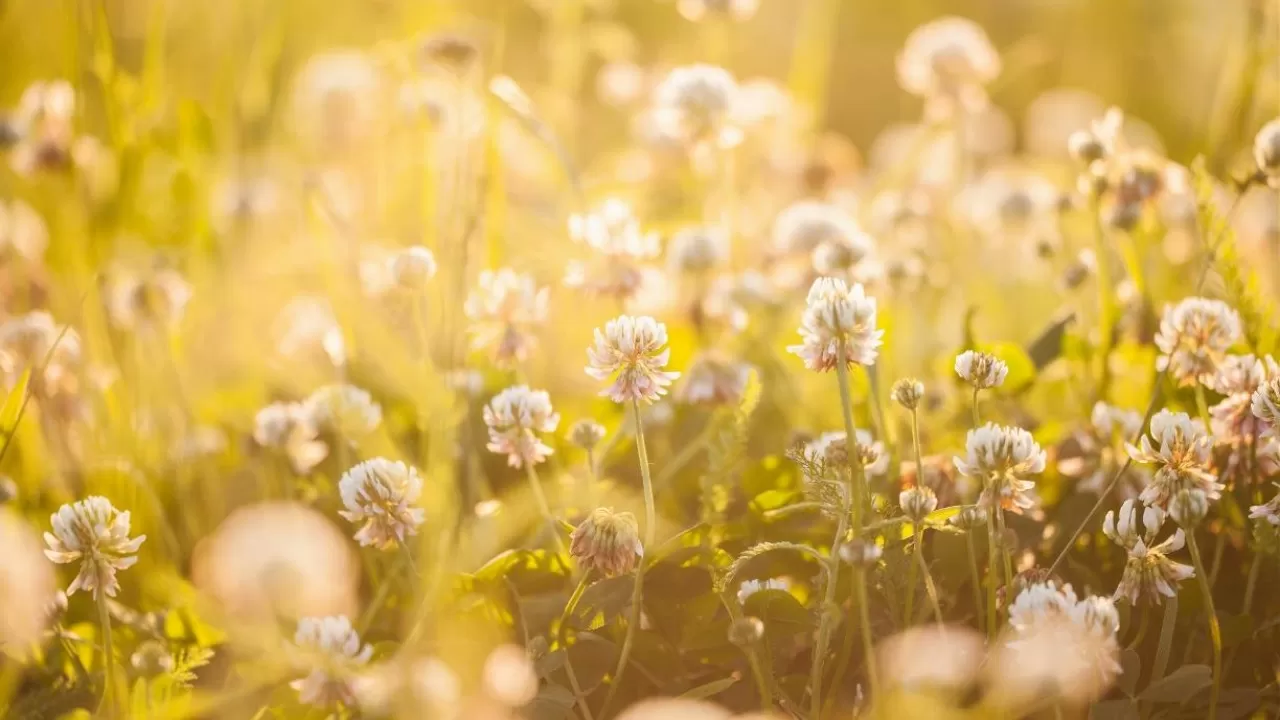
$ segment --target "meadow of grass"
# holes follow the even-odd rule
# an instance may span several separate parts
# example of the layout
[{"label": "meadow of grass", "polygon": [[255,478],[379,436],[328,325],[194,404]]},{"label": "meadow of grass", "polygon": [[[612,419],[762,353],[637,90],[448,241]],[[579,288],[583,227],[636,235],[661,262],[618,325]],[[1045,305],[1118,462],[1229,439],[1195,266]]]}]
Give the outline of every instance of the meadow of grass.
[{"label": "meadow of grass", "polygon": [[7,718],[360,718],[708,720],[735,718],[1263,718],[1280,716],[1280,370],[1275,304],[1280,276],[1280,4],[1269,0],[989,0],[296,0],[187,3],[170,0],[0,0],[0,716]]}]

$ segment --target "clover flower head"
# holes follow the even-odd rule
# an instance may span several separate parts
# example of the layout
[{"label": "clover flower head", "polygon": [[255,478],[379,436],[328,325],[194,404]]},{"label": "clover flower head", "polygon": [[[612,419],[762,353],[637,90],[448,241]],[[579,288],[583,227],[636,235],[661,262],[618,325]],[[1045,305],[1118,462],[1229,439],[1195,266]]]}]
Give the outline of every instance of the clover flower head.
[{"label": "clover flower head", "polygon": [[289,683],[299,693],[299,700],[305,704],[320,707],[328,707],[338,704],[351,707],[355,701],[353,682],[355,669],[367,664],[373,653],[373,646],[363,643],[347,616],[300,618],[293,642],[312,667],[307,677]]},{"label": "clover flower head", "polygon": [[1186,542],[1182,528],[1158,544],[1156,538],[1164,523],[1167,514],[1158,507],[1144,505],[1131,499],[1122,504],[1118,514],[1109,510],[1104,519],[1103,530],[1105,535],[1127,552],[1127,558],[1124,573],[1115,593],[1115,598],[1124,598],[1134,605],[1144,601],[1153,604],[1161,604],[1163,597],[1176,597],[1178,583],[1194,575],[1193,567],[1173,561],[1167,555],[1182,549]]},{"label": "clover flower head", "polygon": [[975,389],[987,389],[997,387],[1003,384],[1008,372],[1007,364],[992,354],[971,350],[959,354],[956,358],[954,366],[956,374]]},{"label": "clover flower head", "polygon": [[932,489],[926,486],[918,485],[911,488],[901,491],[899,495],[899,505],[907,517],[914,523],[918,523],[935,510],[938,504],[937,496]]},{"label": "clover flower head", "polygon": [[861,284],[848,285],[842,280],[834,278],[817,278],[809,290],[799,332],[803,344],[788,346],[787,351],[803,359],[808,369],[820,372],[834,370],[838,363],[871,365],[875,363],[884,332],[876,328],[877,307],[875,299],[867,296]]},{"label": "clover flower head", "polygon": [[[1037,582],[1025,586],[1009,606],[1009,622],[1012,632],[996,672],[1009,671],[1030,681],[1037,675],[1051,687],[1058,686],[1058,692],[1079,693],[1098,696],[1122,671],[1118,661],[1120,650],[1116,635],[1119,628],[1119,614],[1112,599],[1096,596],[1079,599],[1069,585],[1058,585],[1052,582]],[[1044,687],[1032,681],[1029,687]]]},{"label": "clover flower head", "polygon": [[728,254],[728,238],[723,229],[712,226],[694,226],[681,229],[672,238],[667,249],[667,258],[672,269],[680,272],[693,274],[702,273],[712,270],[724,263]]},{"label": "clover flower head", "polygon": [[307,409],[320,429],[332,432],[342,437],[357,441],[373,433],[382,422],[382,410],[367,391],[349,384],[335,384],[321,387],[313,392],[305,401]]},{"label": "clover flower head", "polygon": [[678,402],[689,404],[723,405],[736,403],[740,401],[745,391],[752,368],[749,364],[741,362],[716,351],[706,351],[698,355],[692,360],[681,384],[676,388],[674,396]]},{"label": "clover flower head", "polygon": [[415,535],[425,518],[425,510],[413,506],[421,494],[422,482],[416,469],[402,462],[377,457],[360,463],[345,472],[339,482],[339,493],[345,510],[339,511],[339,515],[354,523],[364,523],[354,537],[359,544],[385,550],[400,547],[408,536]]},{"label": "clover flower head", "polygon": [[318,429],[308,406],[298,402],[277,402],[262,408],[255,416],[253,436],[258,445],[284,452],[295,473],[306,474],[328,455],[328,446],[318,438]]},{"label": "clover flower head", "polygon": [[509,465],[516,468],[537,465],[553,453],[553,449],[543,443],[538,434],[554,432],[559,425],[560,415],[553,410],[549,394],[542,390],[533,390],[525,385],[511,386],[497,394],[483,410],[483,417],[489,433],[488,449],[494,453],[507,455]]},{"label": "clover flower head", "polygon": [[1000,75],[1002,65],[999,55],[981,27],[968,19],[953,16],[938,19],[917,28],[909,35],[896,60],[898,82],[903,89],[936,104],[945,112],[961,109],[972,111],[981,109],[987,100],[984,87]]},{"label": "clover flower head", "polygon": [[634,569],[645,551],[639,536],[638,524],[633,514],[628,512],[614,512],[612,508],[597,508],[571,533],[570,554],[586,571],[597,570],[607,577],[629,574]]},{"label": "clover flower head", "polygon": [[732,75],[723,68],[704,63],[674,68],[653,90],[653,103],[656,119],[669,132],[687,142],[695,143],[709,141],[719,145],[732,145],[740,138],[740,131],[731,124],[732,112],[735,106],[738,86]]},{"label": "clover flower head", "polygon": [[527,359],[536,342],[533,330],[545,322],[548,314],[549,288],[539,288],[533,276],[516,272],[508,267],[495,271],[486,270],[480,274],[477,286],[468,296],[464,305],[464,311],[470,322],[468,329],[473,350],[489,349],[498,365],[508,367]]},{"label": "clover flower head", "polygon": [[652,403],[666,393],[666,389],[681,374],[664,370],[670,358],[666,326],[650,317],[622,315],[607,322],[603,330],[598,328],[594,331],[594,344],[587,350],[589,365],[584,369],[589,376],[602,381],[613,380],[600,394],[620,403],[643,400]]},{"label": "clover flower head", "polygon": [[1154,465],[1157,469],[1148,485],[1140,494],[1140,499],[1146,504],[1168,509],[1170,500],[1182,489],[1201,490],[1210,501],[1218,499],[1224,486],[1217,482],[1217,477],[1210,469],[1212,439],[1200,420],[1193,420],[1185,413],[1162,410],[1152,417],[1149,434],[1141,437],[1138,446],[1126,444],[1127,453],[1135,462]]},{"label": "clover flower head", "polygon": [[1154,340],[1161,353],[1157,359],[1157,369],[1168,373],[1180,386],[1190,386],[1198,382],[1207,384],[1225,358],[1226,352],[1242,335],[1242,325],[1238,313],[1223,301],[1192,296],[1166,309]]},{"label": "clover flower head", "polygon": [[988,423],[983,426],[969,431],[966,438],[966,458],[954,458],[954,465],[961,474],[982,480],[984,488],[978,501],[979,505],[993,508],[998,506],[1019,512],[1034,507],[1035,501],[1031,493],[1034,483],[1026,478],[1045,471],[1046,453],[1025,429]]},{"label": "clover flower head", "polygon": [[51,516],[52,531],[44,534],[46,545],[45,555],[52,561],[61,564],[80,562],[79,573],[67,590],[68,596],[81,589],[91,591],[96,598],[100,592],[114,598],[118,591],[117,571],[129,568],[137,562],[136,553],[147,536],[130,537],[130,512],[117,510],[108,499],[100,496],[91,496],[81,501],[64,505]]}]

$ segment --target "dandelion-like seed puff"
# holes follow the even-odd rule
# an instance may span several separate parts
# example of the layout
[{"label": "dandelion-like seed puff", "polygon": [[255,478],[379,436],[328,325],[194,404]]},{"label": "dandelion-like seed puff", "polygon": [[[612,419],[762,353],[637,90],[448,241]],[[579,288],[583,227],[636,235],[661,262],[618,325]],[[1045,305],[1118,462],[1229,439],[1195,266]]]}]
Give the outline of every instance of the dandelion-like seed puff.
[{"label": "dandelion-like seed puff", "polygon": [[515,468],[540,464],[555,451],[540,440],[538,433],[555,432],[561,417],[553,410],[548,392],[521,385],[507,388],[494,397],[483,409],[483,417],[488,430],[490,440],[487,447],[491,452],[507,455],[509,465]]},{"label": "dandelion-like seed puff", "polygon": [[1166,309],[1154,341],[1161,353],[1157,360],[1157,369],[1168,373],[1181,387],[1208,382],[1223,361],[1227,351],[1242,336],[1242,325],[1238,313],[1223,301],[1192,296]]},{"label": "dandelion-like seed puff", "polygon": [[1143,503],[1167,510],[1170,500],[1181,490],[1200,490],[1211,500],[1218,499],[1224,486],[1217,482],[1217,477],[1210,469],[1212,439],[1200,420],[1194,420],[1184,413],[1169,412],[1166,408],[1152,417],[1149,433],[1141,438],[1138,446],[1126,443],[1126,450],[1135,462],[1155,465],[1157,469],[1149,484],[1138,496]]},{"label": "dandelion-like seed puff", "polygon": [[647,316],[637,317],[622,315],[607,322],[603,330],[597,328],[594,333],[594,345],[587,350],[589,365],[584,369],[588,375],[598,380],[606,381],[612,379],[612,383],[599,394],[619,403],[636,400],[654,402],[666,393],[667,389],[681,374],[665,370],[670,355],[666,326]]},{"label": "dandelion-like seed puff", "polygon": [[1020,511],[1034,507],[1035,501],[1031,493],[1034,483],[1024,478],[1043,472],[1046,464],[1046,454],[1028,431],[1018,428],[988,423],[984,426],[969,431],[966,440],[966,458],[954,457],[954,464],[961,474],[983,480],[984,488],[977,503],[987,507],[999,507]]},{"label": "dandelion-like seed puff", "polygon": [[130,512],[116,510],[108,499],[100,496],[90,496],[84,500],[63,506],[51,516],[52,532],[45,532],[44,538],[48,546],[44,553],[51,561],[61,564],[80,562],[79,573],[67,590],[68,596],[81,589],[93,592],[95,599],[101,591],[111,598],[118,593],[117,571],[129,568],[137,562],[136,553],[145,539],[146,535],[130,538]]},{"label": "dandelion-like seed puff", "polygon": [[339,494],[346,509],[339,512],[342,517],[354,523],[365,523],[354,537],[361,545],[384,549],[392,549],[400,546],[407,536],[414,535],[426,516],[424,510],[413,506],[421,494],[422,482],[415,468],[404,463],[383,458],[375,458],[358,464],[343,474],[339,484]]},{"label": "dandelion-like seed puff", "polygon": [[808,294],[799,332],[803,344],[788,346],[787,350],[803,359],[808,369],[820,372],[835,370],[837,363],[874,365],[884,332],[876,329],[877,308],[875,299],[865,295],[862,285],[856,283],[851,287],[841,280],[832,278],[819,278],[812,285]]}]

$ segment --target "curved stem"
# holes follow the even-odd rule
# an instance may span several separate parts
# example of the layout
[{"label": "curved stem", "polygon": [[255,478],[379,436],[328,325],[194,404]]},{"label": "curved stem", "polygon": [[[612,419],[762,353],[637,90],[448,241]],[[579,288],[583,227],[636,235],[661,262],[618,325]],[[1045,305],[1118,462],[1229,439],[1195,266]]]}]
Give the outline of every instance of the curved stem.
[{"label": "curved stem", "polygon": [[821,695],[825,658],[835,615],[835,596],[839,573],[839,549],[847,531],[846,513],[841,512],[838,517],[836,530],[827,562],[826,582],[817,637],[811,660],[810,695],[810,715],[814,718],[820,717],[822,708]]},{"label": "curved stem", "polygon": [[[917,575],[918,565],[915,560],[915,552],[913,548],[913,558],[907,569],[907,583],[904,601],[903,628],[908,628],[913,624],[914,616],[914,598],[916,590]],[[913,546],[918,546],[918,536],[913,539]]]},{"label": "curved stem", "polygon": [[966,530],[965,536],[969,559],[971,581],[974,598],[974,610],[980,630],[984,629],[985,623],[983,613],[982,584],[972,530]]},{"label": "curved stem", "polygon": [[1220,693],[1222,662],[1222,645],[1220,625],[1217,617],[1209,581],[1205,571],[1198,545],[1193,532],[1186,532],[1187,541],[1192,557],[1207,613],[1207,619],[1212,643],[1213,661],[1213,678],[1208,719],[1215,720],[1217,713],[1217,707]]},{"label": "curved stem", "polygon": [[[632,407],[636,438],[636,445],[642,478],[645,506],[644,549],[651,551],[654,547],[656,534],[656,511],[653,493],[653,486],[643,429],[640,407],[638,398],[633,398]],[[601,710],[601,716],[607,716],[610,704],[619,687],[630,656],[632,645],[641,620],[643,597],[644,562],[640,562],[636,569],[636,575],[631,599],[632,611],[612,681]]]},{"label": "curved stem", "polygon": [[942,626],[944,622],[937,590],[924,557],[922,548],[924,537],[924,528],[919,528],[914,539],[914,554],[916,562],[920,569],[924,579],[926,591],[932,606],[937,624]]},{"label": "curved stem", "polygon": [[[747,657],[760,695],[762,710],[767,713],[773,711],[773,698],[772,677],[766,670],[760,652],[761,639],[742,649]],[[742,619],[742,612],[736,600],[732,598],[727,591],[721,591],[719,597],[729,614],[731,623],[736,623]]]},{"label": "curved stem", "polygon": [[556,638],[557,644],[565,653],[565,664],[566,674],[580,712],[586,720],[594,720],[576,675],[569,660],[569,649],[566,642],[566,631],[568,619],[576,608],[589,583],[592,573],[589,569],[583,575],[574,592],[565,606],[556,629]]}]

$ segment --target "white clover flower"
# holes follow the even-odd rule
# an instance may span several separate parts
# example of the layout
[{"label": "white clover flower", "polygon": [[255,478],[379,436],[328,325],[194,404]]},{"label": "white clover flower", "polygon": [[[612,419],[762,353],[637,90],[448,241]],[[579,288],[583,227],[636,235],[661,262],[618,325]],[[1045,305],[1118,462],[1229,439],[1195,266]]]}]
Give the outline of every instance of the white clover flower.
[{"label": "white clover flower", "polygon": [[671,239],[667,249],[668,262],[672,269],[680,272],[694,274],[708,272],[723,264],[727,258],[729,241],[727,234],[723,229],[713,226],[694,226],[681,229]]},{"label": "white clover flower", "polygon": [[740,131],[729,123],[735,106],[738,87],[732,75],[724,68],[703,64],[674,68],[653,90],[654,113],[658,122],[672,134],[687,142],[694,143],[707,141],[726,146],[736,143],[740,137]]},{"label": "white clover flower", "polygon": [[526,465],[537,465],[553,453],[553,449],[543,443],[537,433],[555,432],[561,416],[553,410],[548,392],[541,390],[532,390],[525,385],[511,386],[497,394],[483,410],[483,417],[487,426],[490,440],[486,448],[497,454],[507,454],[510,467],[520,468]]},{"label": "white clover flower", "polygon": [[1030,492],[1035,485],[1025,477],[1043,472],[1046,464],[1046,454],[1028,431],[1022,429],[988,423],[982,427],[970,430],[966,438],[966,458],[955,457],[953,461],[960,474],[982,480],[984,488],[977,504],[989,507],[997,506],[1018,511],[1032,508],[1036,502]]},{"label": "white clover flower", "polygon": [[29,647],[39,641],[49,619],[48,605],[56,590],[53,568],[42,555],[39,537],[23,519],[6,509],[0,508],[0,577],[0,648],[17,656],[25,656]]},{"label": "white clover flower", "polygon": [[1255,137],[1253,148],[1253,156],[1258,168],[1267,178],[1269,183],[1274,185],[1280,174],[1280,119],[1273,119],[1265,124],[1259,131]]},{"label": "white clover flower", "polygon": [[1193,385],[1197,382],[1207,383],[1217,371],[1228,349],[1243,336],[1239,314],[1225,302],[1192,296],[1166,309],[1154,341],[1161,353],[1157,360],[1157,369],[1168,373],[1181,386]]},{"label": "white clover flower", "polygon": [[874,365],[880,348],[884,331],[876,329],[877,308],[875,299],[865,295],[862,285],[854,284],[851,288],[842,280],[831,278],[819,278],[810,287],[799,331],[803,344],[788,346],[787,350],[803,359],[808,369],[823,372],[835,369],[837,363]]},{"label": "white clover flower", "polygon": [[1168,505],[1168,515],[1178,524],[1184,528],[1193,530],[1207,514],[1209,507],[1209,501],[1204,492],[1198,489],[1181,489],[1173,496]]},{"label": "white clover flower", "polygon": [[[803,450],[806,460],[812,467],[830,470],[842,470],[848,466],[849,461],[848,457],[847,434],[843,431],[824,432],[817,438],[806,444]],[[889,456],[881,442],[875,440],[869,431],[855,428],[856,449],[865,474],[869,476],[880,476],[888,469]]]},{"label": "white clover flower", "polygon": [[356,669],[368,663],[373,653],[373,647],[363,643],[347,616],[300,618],[293,641],[312,667],[307,677],[290,682],[290,686],[297,691],[302,703],[318,707],[329,707],[339,704],[349,707],[353,706],[355,701],[353,682]]},{"label": "white clover flower", "polygon": [[616,512],[611,508],[597,508],[585,517],[572,533],[570,540],[570,554],[585,571],[599,571],[604,577],[614,577],[631,573],[644,555],[644,547],[639,535],[638,524],[634,515],[629,512]]},{"label": "white clover flower", "polygon": [[948,523],[953,526],[962,530],[974,530],[982,527],[987,523],[988,517],[987,511],[981,506],[969,505],[971,506],[965,506],[955,515],[948,519]]},{"label": "white clover flower", "polygon": [[1252,519],[1262,520],[1273,526],[1280,526],[1280,495],[1277,495],[1265,504],[1251,506],[1249,516]]},{"label": "white clover flower", "polygon": [[260,446],[282,451],[289,460],[294,472],[305,475],[328,455],[328,446],[318,438],[318,428],[307,405],[295,402],[277,402],[263,408],[255,416],[254,439]]},{"label": "white clover flower", "polygon": [[276,350],[284,357],[292,359],[321,355],[335,366],[345,365],[347,358],[346,343],[341,327],[338,323],[330,303],[324,298],[313,296],[298,296],[281,310],[274,323],[274,333],[277,338]]},{"label": "white clover flower", "polygon": [[918,485],[899,492],[899,505],[907,517],[917,524],[937,508],[938,500],[933,490],[926,486]]},{"label": "white clover flower", "polygon": [[572,215],[569,220],[570,235],[593,251],[590,260],[571,262],[566,271],[565,282],[568,287],[580,288],[589,292],[627,298],[635,294],[641,288],[647,268],[643,263],[659,256],[660,244],[657,233],[644,233],[629,204],[619,198],[609,198],[588,213]]},{"label": "white clover flower", "polygon": [[[1015,598],[1009,608],[1009,620],[1012,636],[992,666],[995,673],[1008,673],[1005,680],[1022,685],[1021,694],[1032,688],[1052,688],[1054,692],[1067,697],[1098,697],[1122,671],[1118,661],[1120,650],[1116,636],[1119,628],[1119,614],[1112,600],[1097,596],[1078,599],[1070,585],[1059,586],[1046,582],[1028,585]],[[1018,695],[998,687],[997,696]]]},{"label": "white clover flower", "polygon": [[437,274],[437,264],[433,253],[427,248],[420,246],[413,246],[404,249],[391,256],[389,266],[390,276],[397,286],[404,290],[412,292],[420,291]]},{"label": "white clover flower", "polygon": [[57,325],[49,313],[42,311],[34,311],[7,319],[0,326],[0,373],[3,377],[6,387],[13,387],[23,373],[38,368],[48,357],[49,363],[42,380],[53,385],[57,377],[79,366],[82,358],[79,334],[74,330]]},{"label": "white clover flower", "polygon": [[[1156,506],[1140,506],[1130,499],[1121,506],[1118,517],[1114,511],[1107,511],[1102,530],[1115,543],[1125,549],[1128,555],[1122,579],[1115,592],[1115,598],[1124,598],[1135,605],[1143,601],[1153,604],[1160,604],[1163,597],[1176,597],[1177,583],[1194,576],[1193,567],[1170,560],[1168,554],[1182,549],[1186,543],[1183,529],[1176,530],[1174,534],[1157,544],[1155,540],[1167,514]],[[1139,525],[1139,507],[1141,507],[1141,529]]]},{"label": "white clover flower", "polygon": [[1008,372],[1008,367],[1006,363],[993,355],[981,351],[968,350],[957,356],[955,362],[954,367],[956,374],[976,389],[987,389],[1002,386]]},{"label": "white clover flower", "polygon": [[734,404],[740,401],[745,390],[753,366],[712,350],[700,353],[691,361],[684,378],[675,390],[674,397],[677,402],[688,404],[704,404],[715,405]]},{"label": "white clover flower", "polygon": [[1132,438],[1139,432],[1142,426],[1142,414],[1134,410],[1130,410],[1110,405],[1101,401],[1097,401],[1092,409],[1090,418],[1093,429],[1101,437],[1107,437]]},{"label": "white clover flower", "polygon": [[1167,510],[1169,502],[1178,491],[1185,489],[1200,490],[1211,500],[1218,499],[1224,486],[1217,482],[1217,477],[1210,469],[1212,440],[1200,420],[1193,420],[1186,414],[1161,410],[1151,419],[1150,436],[1143,435],[1138,446],[1126,443],[1126,451],[1135,462],[1155,465],[1157,469],[1150,482],[1139,496],[1145,504],[1155,505]]},{"label": "white clover flower", "polygon": [[890,686],[912,692],[940,689],[962,693],[973,686],[983,665],[985,646],[984,637],[969,627],[957,625],[914,626],[877,643],[876,652],[882,676]]},{"label": "white clover flower", "polygon": [[590,377],[604,381],[613,378],[613,383],[599,394],[620,403],[630,400],[642,400],[653,402],[665,394],[667,387],[681,374],[664,370],[669,359],[671,349],[663,347],[667,344],[666,326],[647,316],[637,317],[622,315],[607,322],[602,332],[598,327],[594,332],[594,345],[587,350],[589,363],[585,370]]},{"label": "white clover flower", "polygon": [[748,598],[760,591],[765,590],[778,590],[786,592],[790,590],[791,582],[785,578],[770,578],[762,580],[747,580],[742,582],[739,586],[737,597],[739,604],[745,604]]},{"label": "white clover flower", "polygon": [[382,410],[367,391],[349,384],[336,384],[324,386],[314,391],[305,401],[306,408],[319,427],[356,442],[373,433],[382,422]]},{"label": "white clover flower", "polygon": [[[1090,418],[1090,426],[1074,435],[1081,455],[1059,459],[1058,469],[1061,474],[1076,480],[1079,490],[1100,494],[1108,485],[1125,456],[1123,444],[1138,434],[1143,424],[1142,414],[1137,411],[1121,408],[1099,401],[1093,407]],[[1149,472],[1146,468],[1138,466],[1129,468],[1121,480],[1117,490],[1122,498],[1135,497],[1147,483]]]},{"label": "white clover flower", "polygon": [[75,90],[66,80],[35,81],[24,90],[11,123],[18,141],[9,154],[10,165],[18,175],[25,177],[39,170],[64,169],[74,161],[74,138]]},{"label": "white clover flower", "polygon": [[1269,424],[1273,431],[1280,429],[1280,377],[1275,377],[1258,387],[1252,394],[1250,400],[1251,411],[1255,417]]},{"label": "white clover flower", "polygon": [[944,17],[916,28],[908,37],[896,61],[898,80],[903,89],[941,106],[930,112],[959,110],[976,111],[986,105],[986,95],[983,88],[1001,74],[1001,61],[999,55],[980,26],[970,20],[958,17]]},{"label": "white clover flower", "polygon": [[378,101],[381,79],[373,59],[365,53],[352,50],[339,50],[316,55],[307,60],[295,81],[291,109],[292,118],[299,135],[317,151],[332,153],[345,151],[372,134],[379,111]]},{"label": "white clover flower", "polygon": [[51,561],[61,564],[80,562],[79,573],[67,590],[68,596],[82,589],[90,591],[97,597],[100,591],[113,598],[118,592],[117,571],[129,568],[137,562],[136,553],[147,536],[129,538],[131,513],[118,511],[107,498],[99,496],[90,496],[84,500],[63,506],[51,516],[52,532],[43,533],[48,547],[44,553]]},{"label": "white clover flower", "polygon": [[160,269],[149,273],[125,275],[116,279],[109,289],[107,308],[111,321],[119,328],[129,330],[141,330],[171,326],[179,322],[192,295],[191,285],[177,271],[170,269]]},{"label": "white clover flower", "polygon": [[536,342],[534,329],[546,322],[549,299],[549,288],[539,288],[532,275],[518,273],[508,267],[495,271],[483,271],[478,278],[477,287],[470,292],[464,304],[464,311],[469,321],[468,330],[473,350],[490,350],[497,365],[508,367],[527,359]]},{"label": "white clover flower", "polygon": [[425,510],[414,506],[421,494],[422,482],[416,469],[403,462],[375,458],[356,465],[344,473],[339,483],[339,493],[345,510],[338,512],[342,517],[356,524],[365,522],[354,537],[360,545],[384,550],[397,548],[404,543],[406,536],[416,535],[418,527],[425,521]]},{"label": "white clover flower", "polygon": [[774,249],[781,253],[808,256],[825,243],[841,243],[850,246],[857,257],[854,263],[873,252],[874,243],[860,228],[855,220],[841,208],[825,202],[802,200],[789,205],[776,218],[772,232]]}]

